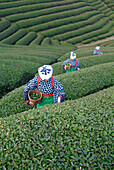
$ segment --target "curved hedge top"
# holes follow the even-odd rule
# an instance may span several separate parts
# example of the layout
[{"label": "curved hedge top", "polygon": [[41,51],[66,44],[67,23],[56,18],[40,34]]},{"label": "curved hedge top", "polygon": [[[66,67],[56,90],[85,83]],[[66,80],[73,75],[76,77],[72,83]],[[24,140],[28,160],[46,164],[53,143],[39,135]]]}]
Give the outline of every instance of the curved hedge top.
[{"label": "curved hedge top", "polygon": [[[18,34],[17,36],[16,34],[17,40],[13,42],[10,38],[15,32],[15,31],[7,29],[11,25],[16,24],[19,30],[24,27],[28,32],[32,31],[41,34],[45,36],[45,38],[50,37],[55,39],[59,41],[66,41],[71,44],[76,44],[80,42],[82,43],[86,43],[97,40],[114,35],[112,30],[113,26],[113,11],[111,7],[112,3],[111,2],[99,1],[96,2],[95,0],[91,1],[79,0],[55,0],[57,1],[51,0],[44,1],[40,0],[31,0],[9,1],[3,0],[0,7],[1,9],[0,17],[2,17],[2,20],[6,20],[7,24],[5,23],[0,27],[0,31],[8,32],[6,36],[2,35],[2,43],[11,44],[16,44],[18,40],[20,43],[22,37]],[[20,44],[26,45],[30,45],[25,41]],[[87,31],[82,33],[83,29]],[[29,43],[31,44],[34,40],[34,39]],[[8,38],[8,41],[4,40]],[[100,18],[102,20],[99,22]],[[8,21],[9,23],[10,25],[8,25]],[[109,25],[105,23],[109,23]],[[88,35],[84,34],[88,33]],[[96,33],[93,32],[96,31]],[[49,44],[52,45],[52,43]]]},{"label": "curved hedge top", "polygon": [[113,106],[113,98],[112,94],[114,91],[114,86],[92,95],[73,101],[67,101],[61,104],[55,104],[50,107],[48,105],[43,107],[39,109],[30,110],[27,112],[20,113],[16,115],[10,116],[1,120],[0,128],[1,134],[1,143],[2,141],[1,149],[2,153],[1,155],[2,167],[16,168],[27,169],[50,169],[50,167],[53,169],[91,169],[113,169],[113,158],[112,154],[113,142],[113,114],[112,110]]}]

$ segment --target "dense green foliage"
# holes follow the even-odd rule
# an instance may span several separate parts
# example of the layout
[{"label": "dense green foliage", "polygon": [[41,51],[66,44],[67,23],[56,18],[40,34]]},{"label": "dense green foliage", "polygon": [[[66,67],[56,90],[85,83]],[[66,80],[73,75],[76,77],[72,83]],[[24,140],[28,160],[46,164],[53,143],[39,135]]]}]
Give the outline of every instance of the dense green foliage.
[{"label": "dense green foliage", "polygon": [[10,22],[6,20],[1,20],[0,23],[0,32],[1,32],[6,29],[10,26]]},{"label": "dense green foliage", "polygon": [[21,29],[9,37],[1,41],[2,43],[7,44],[15,44],[17,40],[18,41],[21,37],[22,38],[28,33],[27,30],[23,29]]},{"label": "dense green foliage", "polygon": [[[37,47],[31,46],[32,47],[24,46],[15,46],[3,47],[1,44],[0,51],[0,94],[0,98],[1,98],[3,94],[4,94],[24,84],[36,74],[38,67],[39,67],[45,64],[49,64],[53,63],[62,55],[70,50],[76,48],[72,46],[67,46],[66,50],[65,48],[64,50],[64,46],[62,45],[58,47],[54,46],[52,47],[46,46],[48,47],[35,46]],[[25,38],[22,40],[27,42]],[[31,36],[29,32],[28,36]],[[22,44],[22,42],[18,42],[21,44]],[[32,35],[33,36],[34,32]]]},{"label": "dense green foliage", "polygon": [[112,94],[114,90],[114,88],[111,88],[78,100],[71,101],[67,101],[61,104],[54,104],[49,107],[48,105],[37,110],[31,110],[15,115],[2,119],[0,127],[2,143],[1,148],[1,165],[3,169],[56,169],[88,169],[113,169],[113,153],[112,149],[113,143],[113,115],[112,111],[113,103],[113,98]]},{"label": "dense green foliage", "polygon": [[[80,63],[81,69],[88,67],[95,66],[93,65],[98,65],[104,63],[114,62],[114,60],[113,53],[109,53],[107,54],[95,56],[91,55],[87,57],[82,57],[78,59]],[[63,61],[61,62],[59,62],[52,65],[54,72],[53,70],[53,75],[58,75],[66,72],[65,71],[64,69],[63,71],[62,64],[63,66]]]},{"label": "dense green foliage", "polygon": [[[114,84],[113,67],[114,67],[113,62],[112,63],[104,64],[99,65],[83,69],[79,71],[75,71],[69,74],[69,73],[56,76],[57,78],[62,84],[64,88],[65,96],[65,100],[73,100],[87,95],[98,91],[102,89],[110,86]],[[25,107],[26,104],[24,100],[24,87],[20,87],[20,88],[15,90],[11,92],[7,95],[1,99],[0,109],[1,108],[0,114],[1,112],[1,117],[7,116],[11,114],[15,114],[26,110],[31,108],[31,106],[27,107]],[[10,105],[10,101],[12,101],[12,105]],[[15,98],[17,96],[19,97],[17,97],[15,101]]]},{"label": "dense green foliage", "polygon": [[[76,44],[80,42],[86,44],[92,41],[97,41],[97,40],[112,36],[114,35],[114,30],[113,32],[114,25],[113,2],[111,1],[109,2],[101,0],[97,1],[93,0],[93,1],[89,0],[85,1],[86,0],[59,0],[55,1],[51,0],[45,1],[35,0],[15,1],[17,0],[9,1],[1,1],[0,9],[1,11],[0,15],[1,19],[0,24],[0,31],[4,31],[0,33],[1,37],[2,43],[9,44],[32,45],[30,44],[42,45],[46,43],[52,45],[53,43],[46,41],[42,42],[45,38],[49,40],[48,36],[49,37],[55,39],[59,41],[66,41],[72,44]],[[25,35],[30,32],[32,31],[34,35]],[[39,35],[45,35],[40,38]],[[34,36],[37,34],[38,36]]]},{"label": "dense green foliage", "polygon": [[30,32],[20,40],[16,42],[16,44],[21,45],[29,45],[37,36],[38,35],[34,32]]},{"label": "dense green foliage", "polygon": [[[1,141],[0,168],[4,170],[20,169],[39,169],[46,169],[85,170],[113,170],[113,116],[114,80],[114,40],[112,36],[114,35],[114,4],[113,0],[56,0],[0,0],[0,127]],[[24,99],[24,87],[28,81],[38,74],[36,69],[45,64],[50,64],[53,68],[53,75],[63,84],[65,95],[64,102],[60,104],[56,103],[52,105],[46,105],[36,110],[36,106],[31,107],[27,105]],[[71,51],[75,52],[82,68],[67,74],[62,68],[62,63],[70,57]],[[100,45],[103,55],[92,55],[96,45]],[[110,36],[112,40],[104,42],[100,41],[92,46],[86,44],[103,39]],[[80,47],[83,43],[87,45]]]}]

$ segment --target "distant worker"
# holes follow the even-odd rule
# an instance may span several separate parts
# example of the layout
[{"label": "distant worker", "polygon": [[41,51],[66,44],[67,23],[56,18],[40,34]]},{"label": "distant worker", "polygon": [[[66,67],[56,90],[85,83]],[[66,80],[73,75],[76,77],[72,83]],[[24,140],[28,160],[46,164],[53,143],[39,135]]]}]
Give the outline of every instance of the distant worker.
[{"label": "distant worker", "polygon": [[24,89],[24,94],[25,100],[27,104],[32,106],[35,104],[33,103],[29,100],[28,93],[31,90],[33,90],[37,88],[42,94],[42,96],[41,103],[39,103],[37,104],[37,108],[38,108],[45,105],[45,104],[49,104],[49,105],[54,103],[59,102],[57,103],[63,102],[63,101],[65,94],[63,90],[63,86],[62,85],[58,80],[58,79],[52,76],[53,70],[53,68],[49,65],[45,65],[43,66],[38,69],[39,74],[40,75],[35,77],[27,83],[25,88]]},{"label": "distant worker", "polygon": [[93,54],[96,55],[103,54],[100,50],[100,46],[97,46],[94,51]]},{"label": "distant worker", "polygon": [[[77,69],[78,70],[80,70],[80,64],[78,59],[76,59],[76,54],[73,52],[71,52],[70,58],[63,62],[63,69],[66,70],[66,73],[74,71]],[[67,67],[69,64],[69,68]]]}]

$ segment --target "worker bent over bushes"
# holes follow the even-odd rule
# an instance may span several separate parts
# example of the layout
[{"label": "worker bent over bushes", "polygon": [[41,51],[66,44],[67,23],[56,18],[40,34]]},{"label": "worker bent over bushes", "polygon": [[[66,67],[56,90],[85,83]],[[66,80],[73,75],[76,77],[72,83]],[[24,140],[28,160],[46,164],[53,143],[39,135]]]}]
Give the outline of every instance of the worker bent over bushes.
[{"label": "worker bent over bushes", "polygon": [[94,51],[93,54],[96,55],[103,54],[100,50],[100,46],[97,46]]},{"label": "worker bent over bushes", "polygon": [[25,88],[24,89],[24,94],[25,100],[27,104],[32,106],[35,104],[33,103],[29,100],[28,94],[30,90],[33,90],[37,88],[42,94],[42,96],[41,103],[39,103],[37,104],[37,108],[41,107],[39,106],[44,106],[45,104],[49,104],[49,105],[57,102],[60,103],[58,102],[63,102],[63,101],[65,94],[63,90],[63,87],[61,83],[53,76],[52,77],[53,69],[50,65],[45,65],[43,66],[38,69],[39,74],[40,75],[35,77],[27,83]]},{"label": "worker bent over bushes", "polygon": [[[70,58],[63,62],[63,69],[66,70],[66,73],[74,71],[77,69],[80,70],[80,64],[78,59],[76,59],[76,54],[73,52],[71,52]],[[68,67],[68,65],[69,65],[69,66]]]}]

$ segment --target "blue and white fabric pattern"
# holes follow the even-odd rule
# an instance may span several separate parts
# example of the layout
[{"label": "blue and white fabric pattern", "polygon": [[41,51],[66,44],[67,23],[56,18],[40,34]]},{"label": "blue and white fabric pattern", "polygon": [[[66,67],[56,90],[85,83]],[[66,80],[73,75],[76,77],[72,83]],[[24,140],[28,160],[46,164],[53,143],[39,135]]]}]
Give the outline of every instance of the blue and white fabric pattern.
[{"label": "blue and white fabric pattern", "polygon": [[37,86],[37,81],[39,76],[37,76],[35,77],[27,83],[25,89],[24,87],[24,92],[25,100],[28,100],[28,94],[29,90],[35,90],[33,89],[38,88],[39,91],[43,94],[52,94],[53,92],[53,97],[54,103],[56,103],[58,99],[58,96],[62,96],[64,99],[65,94],[63,90],[63,87],[61,83],[53,76],[54,78],[54,90],[52,86],[52,81],[50,77],[47,81],[46,83],[45,80],[40,79],[40,81],[38,87]]},{"label": "blue and white fabric pattern", "polygon": [[[80,64],[78,59],[76,59],[77,61],[77,67],[76,64],[75,60],[70,59],[72,60],[70,61],[71,67],[75,67],[75,71],[77,68],[80,68]],[[67,59],[67,60],[63,62],[63,69],[65,69],[64,66],[65,68],[65,63],[69,63],[69,59]]]}]

